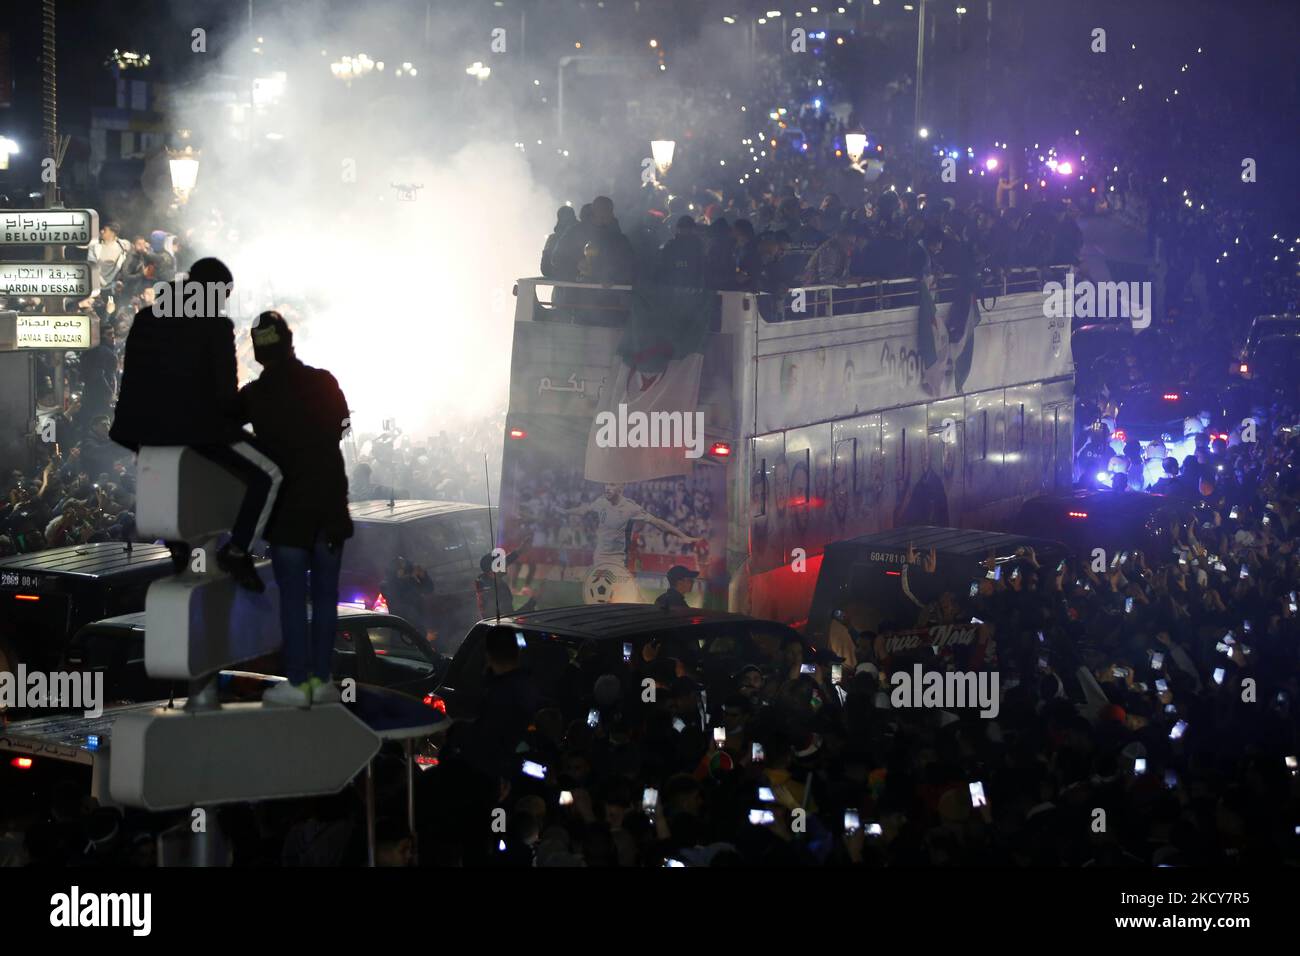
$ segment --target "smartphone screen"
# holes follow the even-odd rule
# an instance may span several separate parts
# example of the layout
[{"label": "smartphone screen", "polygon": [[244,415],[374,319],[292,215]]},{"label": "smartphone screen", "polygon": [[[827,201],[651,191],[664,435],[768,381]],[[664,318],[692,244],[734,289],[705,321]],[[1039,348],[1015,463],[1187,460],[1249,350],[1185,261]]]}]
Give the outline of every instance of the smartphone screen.
[{"label": "smartphone screen", "polygon": [[816,672],[816,668],[815,664],[802,664],[800,670],[800,674],[813,674]]},{"label": "smartphone screen", "polygon": [[993,576],[993,580],[1000,581],[1002,576],[1002,569],[1001,564],[994,568]]},{"label": "smartphone screen", "polygon": [[548,769],[542,764],[528,760],[524,760],[522,766],[522,772],[529,776],[540,780],[545,778]]},{"label": "smartphone screen", "polygon": [[1134,775],[1143,775],[1146,771],[1147,765],[1147,761],[1145,757],[1140,757],[1134,759]]},{"label": "smartphone screen", "polygon": [[1178,784],[1178,780],[1176,772],[1171,769],[1167,769],[1164,774],[1164,786],[1168,789],[1174,789]]},{"label": "smartphone screen", "polygon": [[1125,613],[1131,613],[1133,608],[1134,599],[1131,597],[1127,597],[1125,600]]},{"label": "smartphone screen", "polygon": [[832,679],[833,683],[841,683],[843,674],[841,664],[832,664]]},{"label": "smartphone screen", "polygon": [[716,744],[721,745],[726,742],[727,733],[725,727],[718,726],[713,728],[713,739]]},{"label": "smartphone screen", "polygon": [[765,758],[764,750],[761,744],[757,742],[753,742],[751,749],[751,761],[757,763],[763,762]]},{"label": "smartphone screen", "polygon": [[686,726],[685,722],[679,717],[673,719],[673,726],[675,730],[680,733],[683,732]]},{"label": "smartphone screen", "polygon": [[972,599],[978,595],[979,587],[978,581],[970,585],[969,595]]},{"label": "smartphone screen", "polygon": [[1161,652],[1157,652],[1152,655],[1151,664],[1152,669],[1158,670],[1163,667],[1164,661],[1164,654]]},{"label": "smartphone screen", "polygon": [[624,642],[622,647],[623,653],[623,659],[625,663],[632,661],[633,645],[628,642]]},{"label": "smartphone screen", "polygon": [[642,801],[642,808],[647,812],[652,813],[657,805],[659,796],[657,789],[648,787],[643,790]]},{"label": "smartphone screen", "polygon": [[867,836],[874,837],[878,837],[883,835],[883,829],[881,824],[877,822],[867,823],[865,831]]},{"label": "smartphone screen", "polygon": [[1178,740],[1183,736],[1187,728],[1186,721],[1179,719],[1171,729],[1169,735],[1169,740]]},{"label": "smartphone screen", "polygon": [[1044,632],[1040,630],[1037,633],[1037,638],[1040,643],[1045,643],[1045,639]]},{"label": "smartphone screen", "polygon": [[1242,563],[1240,567],[1239,577],[1242,579],[1247,579],[1249,576],[1249,572],[1246,564]]},{"label": "smartphone screen", "polygon": [[1226,673],[1224,668],[1216,668],[1213,672],[1213,679],[1216,685],[1222,685]]},{"label": "smartphone screen", "polygon": [[1168,682],[1164,679],[1156,679],[1155,684],[1156,688],[1159,693],[1164,693],[1168,692]]},{"label": "smartphone screen", "polygon": [[770,787],[758,787],[758,797],[760,801],[767,803],[775,802],[775,798],[774,793]]},{"label": "smartphone screen", "polygon": [[775,815],[771,810],[761,809],[751,809],[749,812],[749,821],[751,825],[760,826],[772,825],[775,821]]},{"label": "smartphone screen", "polygon": [[1300,766],[1295,755],[1289,755],[1285,757],[1285,765],[1290,772],[1292,776],[1296,776],[1300,770]]},{"label": "smartphone screen", "polygon": [[569,806],[573,804],[574,800],[572,792],[568,790],[562,790],[559,796],[559,806]]},{"label": "smartphone screen", "polygon": [[525,649],[527,645],[524,633],[521,631],[516,631],[516,644],[521,649]]},{"label": "smartphone screen", "polygon": [[1112,667],[1112,676],[1117,679],[1123,679],[1127,677],[1128,672],[1126,668],[1120,667]]},{"label": "smartphone screen", "polygon": [[687,866],[682,862],[672,858],[665,858],[664,867],[667,868],[684,868]]},{"label": "smartphone screen", "polygon": [[587,724],[589,728],[596,728],[600,721],[600,713],[598,709],[592,707],[587,716]]},{"label": "smartphone screen", "polygon": [[860,819],[858,811],[853,809],[844,810],[844,831],[846,835],[855,834],[860,828]]},{"label": "smartphone screen", "polygon": [[982,782],[977,781],[969,783],[969,791],[973,809],[987,805],[987,801]]}]

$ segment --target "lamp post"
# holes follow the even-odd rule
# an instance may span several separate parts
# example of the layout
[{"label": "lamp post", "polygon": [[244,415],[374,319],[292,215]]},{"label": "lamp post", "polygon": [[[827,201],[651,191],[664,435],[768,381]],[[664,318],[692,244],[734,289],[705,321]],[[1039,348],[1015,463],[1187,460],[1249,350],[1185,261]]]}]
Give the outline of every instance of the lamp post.
[{"label": "lamp post", "polygon": [[[183,147],[167,148],[170,173],[173,191],[179,206],[185,206],[196,184],[199,166],[200,151],[187,141]],[[183,141],[189,139],[189,130],[182,130],[178,137]]]},{"label": "lamp post", "polygon": [[653,140],[651,144],[652,156],[657,172],[660,176],[664,175],[672,165],[675,149],[675,140]]},{"label": "lamp post", "polygon": [[850,132],[845,134],[845,146],[847,154],[853,163],[857,164],[865,151],[867,139],[865,132],[860,131]]}]

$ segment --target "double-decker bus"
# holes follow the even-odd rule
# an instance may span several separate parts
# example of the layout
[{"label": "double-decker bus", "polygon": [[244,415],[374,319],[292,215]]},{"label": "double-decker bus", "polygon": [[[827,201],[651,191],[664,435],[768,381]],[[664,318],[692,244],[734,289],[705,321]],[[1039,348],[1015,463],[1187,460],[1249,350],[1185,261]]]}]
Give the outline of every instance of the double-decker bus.
[{"label": "double-decker bus", "polygon": [[697,573],[688,602],[797,624],[806,617],[823,550],[829,542],[909,524],[998,529],[1029,496],[1071,488],[1074,389],[1069,320],[1045,315],[1043,283],[1063,277],[1061,269],[1017,271],[962,284],[952,277],[801,289],[779,296],[734,291],[648,294],[640,288],[586,286],[537,278],[518,280],[509,407],[500,492],[500,544],[521,554],[509,571],[516,596],[545,606],[610,601],[650,602],[667,589],[666,573],[676,565]]}]

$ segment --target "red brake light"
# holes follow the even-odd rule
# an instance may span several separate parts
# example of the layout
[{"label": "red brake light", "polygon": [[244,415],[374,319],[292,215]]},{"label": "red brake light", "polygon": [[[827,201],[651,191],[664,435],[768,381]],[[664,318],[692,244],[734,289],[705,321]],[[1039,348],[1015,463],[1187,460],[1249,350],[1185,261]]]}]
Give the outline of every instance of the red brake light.
[{"label": "red brake light", "polygon": [[1089,513],[1077,511],[1068,511],[1067,516],[1074,519],[1086,519]]},{"label": "red brake light", "polygon": [[15,757],[10,762],[11,766],[21,770],[25,770],[30,769],[33,765],[33,760],[29,757]]},{"label": "red brake light", "polygon": [[432,693],[424,695],[423,702],[427,706],[445,715],[447,711],[445,701],[440,697]]},{"label": "red brake light", "polygon": [[1164,393],[1162,396],[1163,399],[1169,401],[1176,401],[1181,397],[1179,393]]},{"label": "red brake light", "polygon": [[724,442],[715,442],[711,447],[710,454],[716,457],[729,457],[731,453],[731,448],[729,444]]},{"label": "red brake light", "polygon": [[14,595],[15,600],[30,601],[39,601],[40,599],[39,595],[19,594]]},{"label": "red brake light", "polygon": [[519,440],[527,437],[527,433],[526,430],[518,428],[511,428],[508,434],[511,439]]}]

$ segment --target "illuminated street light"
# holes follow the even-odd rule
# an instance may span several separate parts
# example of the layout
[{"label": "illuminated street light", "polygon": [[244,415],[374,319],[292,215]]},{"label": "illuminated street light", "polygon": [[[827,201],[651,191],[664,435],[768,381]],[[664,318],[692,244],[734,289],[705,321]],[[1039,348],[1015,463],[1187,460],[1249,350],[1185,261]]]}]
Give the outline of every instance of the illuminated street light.
[{"label": "illuminated street light", "polygon": [[18,154],[20,150],[18,144],[13,140],[6,137],[0,136],[0,170],[7,170],[9,167],[9,162],[10,156]]},{"label": "illuminated street light", "polygon": [[665,174],[672,165],[675,149],[675,141],[669,140],[656,140],[651,142],[652,156],[657,170],[660,175]]},{"label": "illuminated street light", "polygon": [[[182,148],[167,148],[169,168],[173,191],[179,204],[185,206],[196,184],[199,165],[199,152],[187,141]],[[183,141],[188,140],[190,136],[189,130],[180,130],[178,136]]]},{"label": "illuminated street light", "polygon": [[867,138],[865,132],[851,132],[845,134],[845,145],[848,155],[855,164],[860,160],[866,148]]}]

